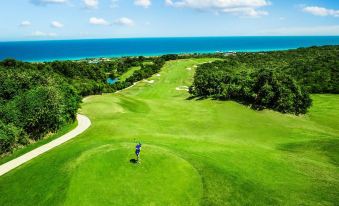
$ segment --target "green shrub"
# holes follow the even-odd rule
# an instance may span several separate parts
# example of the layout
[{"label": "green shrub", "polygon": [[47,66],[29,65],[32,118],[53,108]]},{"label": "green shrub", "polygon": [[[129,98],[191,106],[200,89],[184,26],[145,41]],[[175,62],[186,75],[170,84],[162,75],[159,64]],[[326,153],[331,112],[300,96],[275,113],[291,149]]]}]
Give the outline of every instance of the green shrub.
[{"label": "green shrub", "polygon": [[12,124],[4,124],[1,120],[0,122],[0,154],[11,152],[17,140],[18,138],[19,140],[20,131]]}]

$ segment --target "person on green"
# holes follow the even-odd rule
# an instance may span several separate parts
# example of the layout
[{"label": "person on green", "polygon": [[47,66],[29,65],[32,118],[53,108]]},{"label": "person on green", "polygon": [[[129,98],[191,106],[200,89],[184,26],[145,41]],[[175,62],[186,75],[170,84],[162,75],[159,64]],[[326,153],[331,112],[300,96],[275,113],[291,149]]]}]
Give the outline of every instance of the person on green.
[{"label": "person on green", "polygon": [[140,158],[141,147],[142,147],[141,143],[139,142],[136,146],[135,155],[136,153],[137,158],[137,162],[139,162]]}]

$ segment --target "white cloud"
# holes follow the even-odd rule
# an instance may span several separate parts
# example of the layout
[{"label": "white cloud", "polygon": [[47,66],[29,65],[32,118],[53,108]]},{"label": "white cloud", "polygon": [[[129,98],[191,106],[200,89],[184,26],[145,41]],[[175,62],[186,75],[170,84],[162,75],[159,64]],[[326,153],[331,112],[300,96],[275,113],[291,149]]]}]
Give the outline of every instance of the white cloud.
[{"label": "white cloud", "polygon": [[339,10],[329,9],[323,7],[313,6],[306,6],[308,7],[304,7],[303,10],[304,12],[309,13],[316,16],[330,16],[339,17]]},{"label": "white cloud", "polygon": [[146,8],[148,8],[151,4],[151,0],[135,0],[134,3],[135,5],[140,6]]},{"label": "white cloud", "polygon": [[30,2],[35,5],[46,6],[44,5],[53,4],[63,4],[68,3],[68,0],[31,0]]},{"label": "white cloud", "polygon": [[24,22],[23,20],[20,24],[21,27],[28,27],[32,25],[30,21],[26,20]]},{"label": "white cloud", "polygon": [[268,15],[268,12],[266,11],[259,10],[260,8],[268,6],[271,4],[268,0],[165,0],[165,4],[169,6],[176,7],[189,8],[204,11],[211,11],[217,13],[227,13],[234,14],[242,16],[257,17],[265,15]]},{"label": "white cloud", "polygon": [[229,13],[243,16],[252,17],[256,17],[268,15],[268,12],[264,11],[256,10],[255,8],[245,7],[239,7],[237,8],[227,8],[222,10],[222,12],[227,13]]},{"label": "white cloud", "polygon": [[52,27],[57,28],[61,28],[65,26],[61,23],[62,22],[57,21],[52,21],[51,24]]},{"label": "white cloud", "polygon": [[115,20],[114,23],[119,25],[128,26],[132,26],[134,25],[134,21],[126,17],[122,17],[122,18]]},{"label": "white cloud", "polygon": [[173,3],[172,0],[165,0],[165,4],[169,6],[171,6],[175,3]]},{"label": "white cloud", "polygon": [[94,9],[98,8],[99,2],[99,0],[83,0],[86,7],[86,8],[90,9]]},{"label": "white cloud", "polygon": [[47,33],[39,31],[36,31],[32,33],[32,36],[35,37],[55,37],[58,35],[55,33]]},{"label": "white cloud", "polygon": [[92,17],[89,19],[89,23],[95,25],[109,25],[109,21],[108,23],[105,19],[102,18]]}]

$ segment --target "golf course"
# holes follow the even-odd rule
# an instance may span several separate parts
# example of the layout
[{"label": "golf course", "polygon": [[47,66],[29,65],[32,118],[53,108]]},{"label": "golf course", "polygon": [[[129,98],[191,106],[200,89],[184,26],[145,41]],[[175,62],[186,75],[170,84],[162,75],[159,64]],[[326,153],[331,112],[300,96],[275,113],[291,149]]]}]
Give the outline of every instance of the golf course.
[{"label": "golf course", "polygon": [[[79,113],[87,116],[92,124],[86,131],[73,139],[53,149],[0,177],[0,206],[17,205],[190,205],[312,205],[333,206],[339,204],[339,95],[331,94],[312,94],[313,105],[305,115],[284,114],[270,110],[257,111],[233,101],[220,101],[207,98],[203,99],[191,98],[186,88],[191,86],[197,65],[216,60],[212,58],[193,58],[167,61],[161,71],[145,81],[141,80],[133,86],[115,93],[84,97]],[[135,144],[142,142],[141,161],[136,165],[129,161],[135,158]]]}]

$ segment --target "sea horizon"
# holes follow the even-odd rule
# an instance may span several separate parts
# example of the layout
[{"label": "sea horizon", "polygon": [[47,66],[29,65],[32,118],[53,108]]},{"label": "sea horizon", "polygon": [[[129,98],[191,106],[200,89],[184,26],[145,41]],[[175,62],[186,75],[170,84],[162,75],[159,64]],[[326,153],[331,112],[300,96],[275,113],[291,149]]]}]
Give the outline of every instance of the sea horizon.
[{"label": "sea horizon", "polygon": [[23,61],[32,62],[64,61],[67,60],[78,60],[90,58],[114,58],[130,56],[157,56],[167,54],[211,53],[222,52],[259,52],[276,51],[294,49],[305,47],[332,45],[339,45],[339,36],[200,36],[195,37],[146,37],[112,38],[88,39],[72,39],[38,40],[14,41],[0,41],[0,60],[8,58],[12,58]]},{"label": "sea horizon", "polygon": [[135,36],[125,37],[102,37],[94,38],[96,37],[80,38],[76,37],[76,38],[64,38],[57,39],[59,38],[39,39],[34,38],[30,39],[20,39],[14,40],[16,39],[8,40],[1,40],[0,38],[0,43],[13,42],[28,42],[59,41],[72,41],[93,40],[99,40],[120,39],[163,39],[170,38],[168,39],[183,38],[238,38],[259,37],[309,37],[339,37],[339,35],[222,35],[218,36],[143,36],[139,37]]}]

